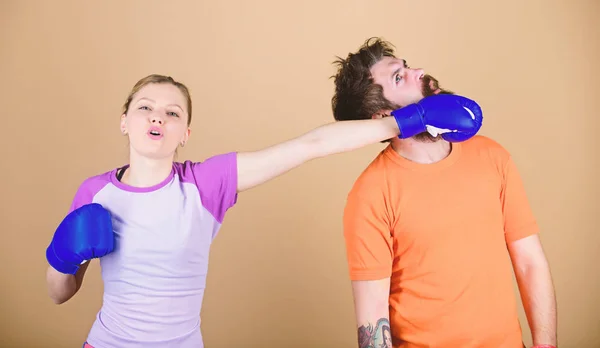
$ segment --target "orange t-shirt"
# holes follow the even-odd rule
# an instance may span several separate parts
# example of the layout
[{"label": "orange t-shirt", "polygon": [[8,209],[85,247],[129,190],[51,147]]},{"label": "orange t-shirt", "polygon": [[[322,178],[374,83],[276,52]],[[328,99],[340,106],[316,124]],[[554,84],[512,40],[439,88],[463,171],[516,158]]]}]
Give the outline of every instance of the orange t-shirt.
[{"label": "orange t-shirt", "polygon": [[467,141],[453,144],[452,150],[446,158],[433,164],[419,164],[403,158],[389,146],[378,155],[358,178],[349,194],[344,214],[344,232],[351,280],[376,280],[390,277],[389,316],[395,347],[511,347],[523,347],[516,300],[512,283],[512,267],[506,243],[538,233],[538,226],[530,208],[522,182],[509,153],[499,144],[484,136],[476,136]]}]

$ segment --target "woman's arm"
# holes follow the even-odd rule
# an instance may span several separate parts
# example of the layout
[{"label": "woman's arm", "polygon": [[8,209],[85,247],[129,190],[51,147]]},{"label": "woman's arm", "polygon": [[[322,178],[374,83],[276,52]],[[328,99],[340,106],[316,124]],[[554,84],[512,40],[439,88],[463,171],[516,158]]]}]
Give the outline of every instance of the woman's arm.
[{"label": "woman's arm", "polygon": [[377,119],[342,121],[327,124],[314,129],[300,136],[264,149],[252,152],[240,152],[237,159],[238,175],[238,193],[266,182],[312,159],[353,150],[399,136],[399,130],[395,117],[385,117]]},{"label": "woman's arm", "polygon": [[75,275],[60,273],[51,266],[48,266],[46,274],[46,278],[48,289],[48,294],[55,304],[61,304],[67,301],[73,297],[81,287],[85,273],[90,263],[89,261],[81,265]]}]

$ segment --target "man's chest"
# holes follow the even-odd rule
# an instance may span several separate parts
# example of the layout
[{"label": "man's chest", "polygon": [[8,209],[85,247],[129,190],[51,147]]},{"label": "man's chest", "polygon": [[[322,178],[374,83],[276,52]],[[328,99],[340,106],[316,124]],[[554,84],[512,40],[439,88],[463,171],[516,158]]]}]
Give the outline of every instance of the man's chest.
[{"label": "man's chest", "polygon": [[503,211],[501,195],[502,191],[502,179],[492,171],[480,171],[467,172],[463,175],[453,175],[449,178],[438,176],[424,177],[412,182],[405,182],[398,195],[392,197],[391,207],[392,223],[391,229],[395,239],[400,243],[406,245],[421,245],[426,246],[442,244],[452,245],[455,240],[476,242],[484,240],[503,238]]}]

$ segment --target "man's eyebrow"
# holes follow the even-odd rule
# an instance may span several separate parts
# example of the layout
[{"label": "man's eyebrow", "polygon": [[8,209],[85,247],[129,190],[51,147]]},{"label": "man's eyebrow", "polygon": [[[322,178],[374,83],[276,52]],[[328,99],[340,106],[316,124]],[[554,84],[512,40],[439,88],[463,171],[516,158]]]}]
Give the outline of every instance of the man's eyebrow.
[{"label": "man's eyebrow", "polygon": [[[398,60],[391,60],[388,64],[389,65],[393,65],[398,63]],[[402,66],[406,66],[406,60],[404,59],[399,59],[399,61],[403,62],[402,63]]]}]

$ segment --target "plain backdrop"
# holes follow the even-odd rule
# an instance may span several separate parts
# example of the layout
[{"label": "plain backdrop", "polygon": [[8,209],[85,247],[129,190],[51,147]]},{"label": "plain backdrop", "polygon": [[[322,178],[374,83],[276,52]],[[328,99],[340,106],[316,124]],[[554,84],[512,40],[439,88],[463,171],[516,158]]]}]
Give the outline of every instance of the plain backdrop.
[{"label": "plain backdrop", "polygon": [[[81,347],[100,307],[103,289],[97,261],[92,263],[81,291],[69,302],[56,307],[47,296],[45,281],[45,249],[68,208],[77,188],[84,179],[127,163],[127,141],[119,132],[120,110],[129,90],[138,79],[151,73],[167,74],[189,85],[195,105],[191,139],[177,159],[201,160],[225,151],[258,149],[293,137],[333,120],[330,104],[333,91],[334,58],[355,50],[370,36],[380,36],[394,43],[399,56],[437,77],[442,86],[479,101],[485,117],[482,133],[503,144],[514,156],[542,231],[542,239],[552,269],[558,300],[560,347],[600,348],[599,198],[598,133],[600,39],[599,0],[457,1],[274,1],[31,1],[1,0],[0,7],[0,109],[2,113],[1,228],[0,347]],[[384,145],[375,144],[356,151],[315,160],[266,184],[242,194],[228,216],[212,248],[202,327],[207,347],[356,347],[356,334],[350,284],[347,273],[341,221],[346,195],[355,179]],[[521,318],[526,344],[532,342],[522,309]]]}]

